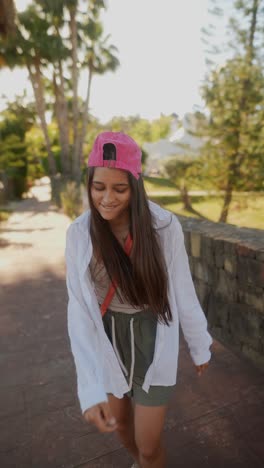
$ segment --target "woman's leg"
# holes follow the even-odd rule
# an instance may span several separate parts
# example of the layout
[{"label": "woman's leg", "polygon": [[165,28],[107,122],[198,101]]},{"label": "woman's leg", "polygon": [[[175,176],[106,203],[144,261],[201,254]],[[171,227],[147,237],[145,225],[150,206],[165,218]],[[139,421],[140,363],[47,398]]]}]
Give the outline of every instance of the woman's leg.
[{"label": "woman's leg", "polygon": [[133,457],[138,463],[139,460],[139,456],[137,447],[135,441],[134,420],[133,407],[130,397],[124,396],[121,400],[112,395],[108,395],[109,403],[114,416],[116,418],[118,425],[117,433],[121,442],[127,449]]},{"label": "woman's leg", "polygon": [[139,454],[139,462],[141,468],[165,468],[165,451],[161,439],[162,433],[164,426],[166,412],[168,406],[144,406],[136,403],[135,408],[135,439]]}]

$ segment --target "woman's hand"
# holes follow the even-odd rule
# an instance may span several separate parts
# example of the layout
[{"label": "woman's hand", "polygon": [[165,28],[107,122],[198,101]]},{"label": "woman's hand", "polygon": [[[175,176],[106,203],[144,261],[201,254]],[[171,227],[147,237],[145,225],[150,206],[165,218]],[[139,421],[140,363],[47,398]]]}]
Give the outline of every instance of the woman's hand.
[{"label": "woman's hand", "polygon": [[100,432],[114,432],[117,428],[117,424],[116,420],[113,416],[108,402],[103,402],[93,406],[84,412],[84,419],[88,422],[94,424]]},{"label": "woman's hand", "polygon": [[201,365],[195,366],[199,377],[200,377],[205,370],[206,370],[209,365],[209,362],[205,363]]}]

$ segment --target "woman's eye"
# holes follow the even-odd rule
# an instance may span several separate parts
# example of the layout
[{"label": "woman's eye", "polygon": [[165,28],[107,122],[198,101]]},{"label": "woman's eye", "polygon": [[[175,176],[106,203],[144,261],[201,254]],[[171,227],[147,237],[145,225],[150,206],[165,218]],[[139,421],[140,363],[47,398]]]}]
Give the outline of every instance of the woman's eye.
[{"label": "woman's eye", "polygon": [[[106,189],[103,187],[95,186],[94,184],[93,188],[94,190],[99,191],[103,191]],[[116,193],[122,194],[125,193],[127,189],[115,189]]]}]

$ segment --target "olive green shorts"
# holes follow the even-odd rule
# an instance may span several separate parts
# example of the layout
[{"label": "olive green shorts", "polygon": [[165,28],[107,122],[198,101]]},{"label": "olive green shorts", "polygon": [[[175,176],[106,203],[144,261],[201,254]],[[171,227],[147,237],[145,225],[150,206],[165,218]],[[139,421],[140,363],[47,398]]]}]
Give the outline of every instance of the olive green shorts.
[{"label": "olive green shorts", "polygon": [[134,400],[134,402],[145,406],[154,406],[167,405],[176,385],[170,386],[150,386],[148,393],[143,390],[142,387],[146,373],[153,360],[155,345],[157,321],[153,313],[149,310],[137,312],[133,314],[129,314],[121,312],[116,312],[108,309],[103,318],[105,331],[116,353],[121,368],[131,389],[126,395]]}]

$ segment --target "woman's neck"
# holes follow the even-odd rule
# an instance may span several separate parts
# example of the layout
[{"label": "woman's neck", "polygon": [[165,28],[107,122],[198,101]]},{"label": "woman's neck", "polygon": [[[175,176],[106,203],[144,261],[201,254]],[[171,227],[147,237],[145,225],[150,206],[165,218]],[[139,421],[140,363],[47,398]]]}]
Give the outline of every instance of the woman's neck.
[{"label": "woman's neck", "polygon": [[110,227],[113,234],[116,238],[122,247],[124,248],[125,244],[125,242],[129,233],[129,218],[127,215],[126,217],[122,217],[122,219],[116,220],[115,221],[110,223]]},{"label": "woman's neck", "polygon": [[126,212],[119,217],[113,220],[109,221],[109,224],[111,229],[113,233],[121,233],[127,231],[128,233],[130,223],[129,214],[130,213]]}]

